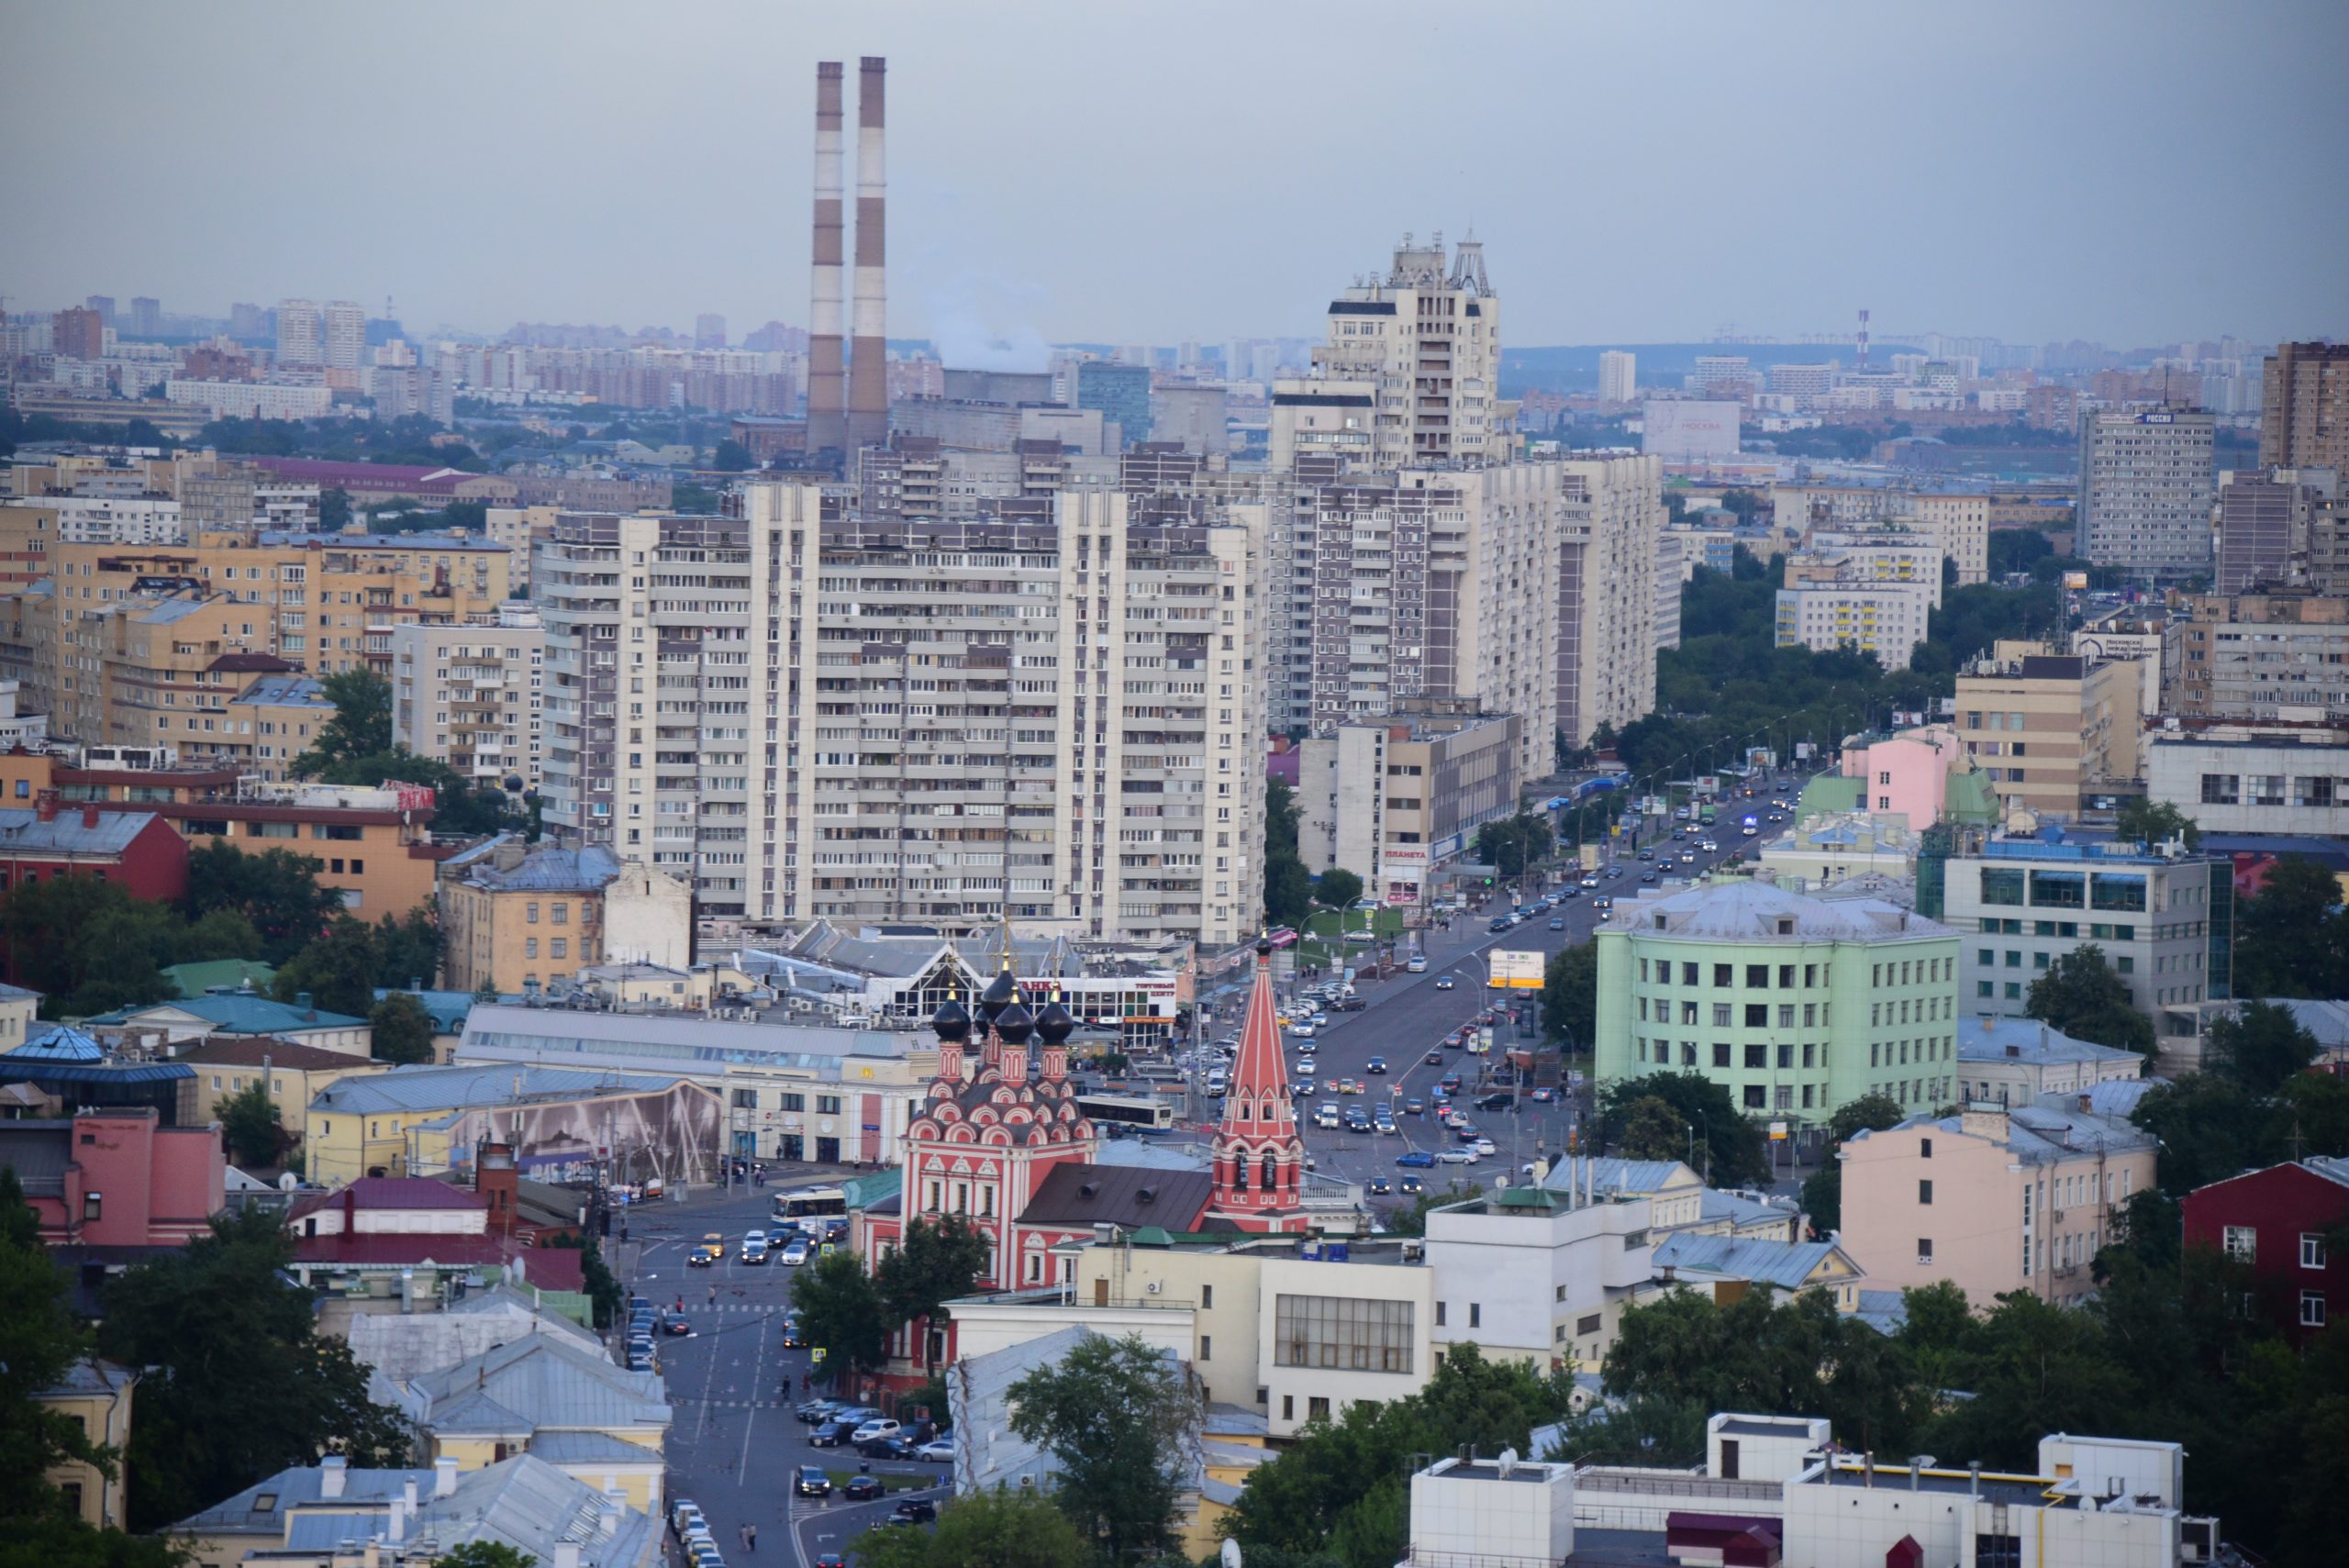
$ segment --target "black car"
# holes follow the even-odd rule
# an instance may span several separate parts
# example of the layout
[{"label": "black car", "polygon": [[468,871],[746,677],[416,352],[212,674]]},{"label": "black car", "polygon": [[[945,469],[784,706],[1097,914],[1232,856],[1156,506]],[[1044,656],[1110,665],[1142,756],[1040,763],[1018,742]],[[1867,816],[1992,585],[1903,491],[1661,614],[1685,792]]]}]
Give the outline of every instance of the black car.
[{"label": "black car", "polygon": [[796,1418],[804,1423],[817,1425],[830,1419],[834,1412],[841,1408],[841,1401],[832,1398],[821,1398],[806,1402],[797,1407],[795,1412]]},{"label": "black car", "polygon": [[934,1521],[937,1517],[937,1507],[934,1501],[925,1498],[913,1498],[900,1501],[894,1507],[886,1522],[895,1525],[914,1525]]},{"label": "black car", "polygon": [[798,1496],[828,1496],[831,1490],[830,1477],[822,1468],[814,1465],[803,1465],[796,1469],[793,1489]]},{"label": "black car", "polygon": [[1495,933],[1504,932],[1509,929],[1514,923],[1510,918],[1504,917],[1491,922],[1488,928],[1489,931]]},{"label": "black car", "polygon": [[786,1349],[806,1348],[807,1343],[802,1328],[796,1317],[785,1316],[782,1331],[782,1346]]},{"label": "black car", "polygon": [[1480,1096],[1474,1102],[1478,1109],[1490,1111],[1508,1109],[1514,1103],[1515,1095],[1506,1092],[1496,1092]]},{"label": "black car", "polygon": [[684,1336],[691,1333],[690,1320],[681,1312],[672,1311],[662,1316],[660,1321],[662,1332],[671,1336]]},{"label": "black car", "polygon": [[839,1447],[850,1440],[859,1422],[841,1419],[826,1419],[821,1422],[810,1435],[808,1440],[814,1446]]},{"label": "black car", "polygon": [[869,1474],[860,1474],[849,1479],[842,1489],[842,1497],[852,1502],[875,1499],[883,1495],[883,1487],[880,1479]]},{"label": "black car", "polygon": [[855,1445],[859,1455],[866,1459],[896,1462],[911,1461],[917,1457],[917,1445],[894,1435],[869,1440]]}]

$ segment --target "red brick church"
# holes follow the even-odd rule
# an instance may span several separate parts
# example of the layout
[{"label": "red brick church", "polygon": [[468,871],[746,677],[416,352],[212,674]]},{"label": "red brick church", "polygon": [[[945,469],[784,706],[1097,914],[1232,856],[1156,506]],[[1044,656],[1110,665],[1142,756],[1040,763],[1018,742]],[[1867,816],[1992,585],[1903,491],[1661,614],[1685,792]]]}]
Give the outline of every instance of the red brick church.
[{"label": "red brick church", "polygon": [[[1077,1106],[1065,1044],[1076,1022],[1056,995],[1037,1010],[1007,968],[978,998],[974,1016],[951,996],[932,1017],[941,1051],[940,1069],[906,1135],[902,1187],[893,1213],[885,1205],[865,1212],[867,1262],[875,1265],[897,1245],[907,1219],[957,1216],[982,1229],[990,1243],[989,1263],[981,1289],[1043,1288],[1065,1281],[1070,1262],[1051,1255],[1059,1243],[1091,1240],[1104,1222],[1129,1230],[1275,1232],[1306,1229],[1300,1196],[1304,1161],[1274,1006],[1270,943],[1259,943],[1254,983],[1219,1126],[1203,1171],[1099,1162],[1100,1134]],[[900,1351],[915,1361],[953,1357],[951,1345],[910,1324]]]}]

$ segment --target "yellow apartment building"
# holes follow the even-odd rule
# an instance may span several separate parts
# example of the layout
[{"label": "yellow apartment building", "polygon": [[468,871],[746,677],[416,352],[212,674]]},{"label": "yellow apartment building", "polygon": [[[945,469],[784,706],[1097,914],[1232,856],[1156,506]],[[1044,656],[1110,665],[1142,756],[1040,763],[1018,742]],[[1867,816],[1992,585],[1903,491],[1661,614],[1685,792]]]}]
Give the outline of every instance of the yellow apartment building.
[{"label": "yellow apartment building", "polygon": [[[76,1362],[61,1384],[34,1395],[34,1402],[48,1412],[75,1422],[93,1443],[119,1452],[128,1447],[133,1397],[138,1373],[130,1369],[95,1359]],[[46,1478],[63,1492],[68,1502],[85,1523],[95,1528],[125,1528],[125,1479],[119,1464],[111,1478],[94,1464],[74,1461],[51,1468]]]},{"label": "yellow apartment building", "polygon": [[366,1056],[322,1049],[276,1038],[217,1036],[185,1051],[176,1058],[195,1069],[196,1123],[219,1119],[219,1104],[261,1081],[270,1099],[279,1106],[283,1123],[289,1130],[302,1128],[308,1105],[329,1085],[344,1077],[385,1071],[389,1064]]}]

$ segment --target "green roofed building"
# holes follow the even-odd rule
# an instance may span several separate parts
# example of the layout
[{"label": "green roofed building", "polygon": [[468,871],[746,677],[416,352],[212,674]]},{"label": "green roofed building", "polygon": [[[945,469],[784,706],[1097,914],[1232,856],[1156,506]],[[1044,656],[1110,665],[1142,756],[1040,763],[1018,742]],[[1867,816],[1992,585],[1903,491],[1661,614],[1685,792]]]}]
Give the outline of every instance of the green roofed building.
[{"label": "green roofed building", "polygon": [[175,987],[174,995],[192,999],[214,992],[249,991],[268,995],[276,972],[273,965],[255,960],[225,959],[184,963],[165,967],[161,973]]}]

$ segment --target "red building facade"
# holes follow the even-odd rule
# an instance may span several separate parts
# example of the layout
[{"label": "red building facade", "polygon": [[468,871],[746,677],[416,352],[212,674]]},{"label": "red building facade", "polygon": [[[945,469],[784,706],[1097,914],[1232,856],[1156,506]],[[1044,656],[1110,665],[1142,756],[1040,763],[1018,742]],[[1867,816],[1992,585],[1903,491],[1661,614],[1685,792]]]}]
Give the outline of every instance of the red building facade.
[{"label": "red building facade", "polygon": [[2318,1157],[2253,1172],[2196,1189],[2183,1200],[2184,1233],[2188,1245],[2207,1245],[2250,1269],[2257,1282],[2254,1304],[2292,1343],[2304,1345],[2349,1309],[2349,1256],[2331,1256],[2325,1236],[2349,1223],[2349,1161]]},{"label": "red building facade", "polygon": [[152,812],[108,810],[95,803],[61,803],[52,793],[42,793],[30,808],[0,808],[0,893],[27,883],[83,874],[117,884],[137,897],[162,900],[177,899],[185,892],[188,855],[185,842],[163,817]]}]

